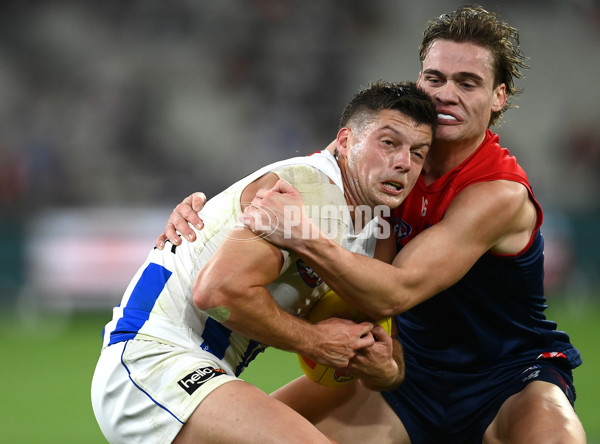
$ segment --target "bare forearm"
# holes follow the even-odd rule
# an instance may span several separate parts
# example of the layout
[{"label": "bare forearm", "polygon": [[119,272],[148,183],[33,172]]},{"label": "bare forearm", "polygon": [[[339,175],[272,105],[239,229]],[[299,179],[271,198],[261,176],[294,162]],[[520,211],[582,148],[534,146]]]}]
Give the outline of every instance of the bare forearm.
[{"label": "bare forearm", "polygon": [[[264,288],[256,287],[232,303],[233,308],[227,321],[223,322],[225,326],[242,335],[265,344],[284,350],[314,356],[314,345],[318,340],[316,333],[308,322],[290,315],[281,309],[273,300]],[[246,300],[250,303],[240,303]],[[261,307],[258,312],[255,307]],[[259,295],[255,293],[264,293]]]},{"label": "bare forearm", "polygon": [[[320,364],[338,367],[346,366],[357,350],[373,345],[374,339],[370,332],[373,326],[368,322],[358,324],[348,320],[331,318],[314,325],[304,320],[291,315],[279,307],[264,287],[252,286],[242,290],[229,287],[211,291],[206,305],[196,304],[201,309],[226,326],[237,333],[262,343],[306,356]],[[199,302],[203,299],[198,297]]]},{"label": "bare forearm", "polygon": [[235,279],[217,278],[218,285],[210,287],[206,283],[208,279],[199,279],[195,287],[194,303],[197,307],[236,333],[267,345],[288,351],[314,356],[314,344],[319,340],[317,333],[307,321],[292,316],[279,307],[264,286],[242,286],[238,287],[234,284],[245,282],[241,278]]},{"label": "bare forearm", "polygon": [[317,239],[306,239],[293,247],[296,251],[340,297],[375,319],[381,319],[404,311],[410,307],[410,295],[402,292],[403,286],[401,270],[387,263],[365,256],[351,252],[327,238],[321,237]]}]

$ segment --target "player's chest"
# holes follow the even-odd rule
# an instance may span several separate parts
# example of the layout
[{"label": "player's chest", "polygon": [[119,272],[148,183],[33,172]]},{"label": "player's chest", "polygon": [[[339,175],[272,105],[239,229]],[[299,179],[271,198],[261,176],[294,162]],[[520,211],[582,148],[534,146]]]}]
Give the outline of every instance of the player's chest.
[{"label": "player's chest", "polygon": [[398,243],[403,246],[418,234],[441,220],[455,194],[449,189],[445,191],[437,192],[429,192],[422,190],[414,189],[402,205],[392,213],[392,223]]}]

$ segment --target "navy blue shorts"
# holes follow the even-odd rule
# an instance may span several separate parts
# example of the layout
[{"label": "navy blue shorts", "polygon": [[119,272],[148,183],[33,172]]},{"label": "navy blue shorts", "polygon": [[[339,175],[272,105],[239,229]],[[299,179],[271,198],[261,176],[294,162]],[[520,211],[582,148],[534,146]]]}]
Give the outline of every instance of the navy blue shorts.
[{"label": "navy blue shorts", "polygon": [[456,444],[481,443],[485,431],[506,399],[519,392],[529,383],[537,380],[553,383],[562,389],[573,406],[576,396],[571,370],[563,363],[564,359],[541,359],[526,363],[521,362],[511,366],[475,373],[451,372],[435,370],[428,367],[417,366],[412,362],[407,362],[406,379],[396,390],[381,393],[394,410],[404,425],[413,444]]}]

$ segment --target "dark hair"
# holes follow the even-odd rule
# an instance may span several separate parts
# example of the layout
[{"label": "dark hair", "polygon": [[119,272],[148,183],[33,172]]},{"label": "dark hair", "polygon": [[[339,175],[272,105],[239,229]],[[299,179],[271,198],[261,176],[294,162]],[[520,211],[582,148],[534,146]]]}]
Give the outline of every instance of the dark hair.
[{"label": "dark hair", "polygon": [[380,80],[371,84],[354,95],[343,112],[340,120],[339,129],[346,127],[351,120],[360,119],[364,121],[375,113],[385,110],[397,110],[410,117],[419,123],[430,125],[434,133],[437,125],[437,114],[435,106],[428,94],[418,88],[414,82],[391,83]]},{"label": "dark hair", "polygon": [[420,59],[422,63],[434,40],[449,40],[461,43],[468,42],[490,49],[494,62],[494,88],[503,82],[506,86],[507,102],[500,111],[492,112],[489,124],[493,125],[499,121],[504,111],[510,108],[514,108],[510,102],[510,98],[519,94],[523,91],[515,88],[514,79],[524,77],[520,69],[527,69],[526,58],[519,47],[519,34],[516,28],[512,27],[496,13],[487,11],[478,5],[465,5],[452,12],[431,20],[427,23],[420,49]]}]

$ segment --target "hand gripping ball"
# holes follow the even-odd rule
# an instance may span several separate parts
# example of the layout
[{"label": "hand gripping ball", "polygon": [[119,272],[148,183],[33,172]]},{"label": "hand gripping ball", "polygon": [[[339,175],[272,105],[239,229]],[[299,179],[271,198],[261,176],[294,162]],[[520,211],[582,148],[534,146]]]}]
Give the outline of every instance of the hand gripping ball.
[{"label": "hand gripping ball", "polygon": [[[315,323],[332,317],[336,317],[353,320],[356,322],[370,321],[370,318],[365,314],[354,308],[342,300],[334,291],[330,290],[322,296],[320,300],[316,303],[306,317],[310,322]],[[338,387],[353,382],[357,379],[346,372],[346,371],[319,364],[304,356],[298,354],[297,357],[301,368],[306,376],[319,384],[330,387]],[[392,327],[392,321],[389,317],[376,322],[384,328],[387,333],[391,335]]]}]

